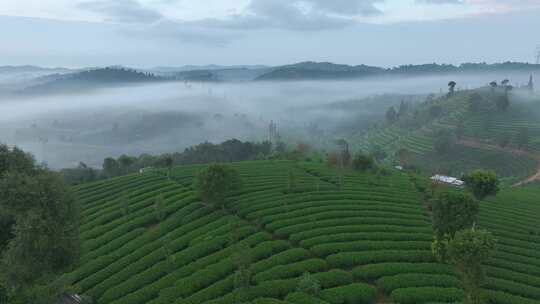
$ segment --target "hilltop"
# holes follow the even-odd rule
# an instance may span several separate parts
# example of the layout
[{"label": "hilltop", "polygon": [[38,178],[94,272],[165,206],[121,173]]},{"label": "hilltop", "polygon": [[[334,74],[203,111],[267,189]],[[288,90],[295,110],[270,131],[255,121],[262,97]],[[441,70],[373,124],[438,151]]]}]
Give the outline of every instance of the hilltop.
[{"label": "hilltop", "polygon": [[327,62],[305,62],[297,64],[287,65],[273,68],[272,70],[258,77],[256,80],[309,80],[332,79],[349,79],[370,77],[374,76],[387,77],[410,76],[423,76],[453,74],[468,73],[480,73],[507,72],[511,71],[516,72],[536,72],[540,71],[540,65],[525,63],[518,63],[510,62],[490,64],[482,63],[465,63],[458,66],[446,64],[436,64],[404,65],[391,68],[385,68],[363,65],[356,65],[356,66],[336,64]]},{"label": "hilltop", "polygon": [[[81,294],[92,296],[96,304],[173,303],[238,303],[240,298],[251,303],[318,303],[327,304],[358,303],[445,303],[461,301],[463,293],[456,273],[447,265],[436,262],[431,252],[432,231],[429,211],[423,207],[419,185],[425,183],[397,170],[381,174],[346,172],[341,183],[338,172],[322,163],[281,161],[244,161],[232,164],[244,180],[244,189],[230,197],[226,208],[217,209],[198,200],[193,191],[193,178],[205,165],[175,167],[172,171],[158,169],[79,186],[75,189],[82,206],[81,238],[83,242],[82,258],[75,270],[63,277],[81,288]],[[534,202],[540,193],[536,188],[503,189],[497,197],[481,203],[480,226],[492,230],[499,241],[498,250],[487,266],[488,280],[483,292],[492,303],[536,304],[540,299],[540,259],[534,215],[540,211]],[[240,294],[235,288],[235,266],[239,256],[248,262],[252,280],[249,292]],[[321,290],[317,297],[296,291],[305,271],[320,283]],[[158,196],[164,198],[156,218],[155,200]]]},{"label": "hilltop", "polygon": [[[477,89],[458,91],[451,95],[428,96],[424,102],[414,107],[408,107],[406,103],[389,111],[386,122],[375,125],[367,130],[361,131],[348,137],[354,149],[369,152],[384,150],[388,161],[399,162],[421,169],[429,174],[441,173],[459,176],[464,172],[476,168],[493,169],[507,181],[513,183],[525,180],[537,173],[540,162],[540,137],[538,119],[540,115],[540,97],[527,89],[517,88],[506,93],[503,85],[493,88],[489,86]],[[400,157],[398,151],[404,152]]]},{"label": "hilltop", "polygon": [[36,80],[40,83],[23,89],[18,93],[31,95],[57,93],[76,92],[80,90],[84,90],[130,84],[165,81],[166,79],[155,75],[121,67],[108,67],[104,68],[98,68],[85,70],[71,73],[46,75]]}]

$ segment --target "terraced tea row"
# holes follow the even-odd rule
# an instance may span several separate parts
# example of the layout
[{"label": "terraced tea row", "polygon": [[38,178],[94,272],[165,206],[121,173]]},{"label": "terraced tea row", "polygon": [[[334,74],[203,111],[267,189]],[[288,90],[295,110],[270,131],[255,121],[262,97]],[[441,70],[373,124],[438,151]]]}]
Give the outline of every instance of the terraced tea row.
[{"label": "terraced tea row", "polygon": [[[206,166],[189,166],[128,176],[78,187],[76,192],[84,203],[82,235],[84,249],[80,266],[68,276],[99,304],[170,303],[182,299],[179,303],[237,303],[241,300],[256,303],[301,303],[307,299],[313,303],[374,303],[377,297],[388,298],[400,303],[458,302],[463,296],[458,279],[450,267],[435,262],[430,249],[432,233],[430,220],[420,203],[418,194],[405,174],[394,172],[386,176],[347,172],[340,188],[338,173],[322,164],[281,161],[259,161],[231,164],[240,172],[244,185],[243,189],[229,198],[227,208],[218,210],[197,200],[192,189],[193,176]],[[523,222],[534,218],[524,209],[495,205],[482,213],[482,224],[493,230],[501,241],[501,249],[489,265],[490,282],[487,288],[491,299],[504,303],[503,298],[535,300],[538,283],[538,245],[532,243],[532,236],[523,232],[531,226]],[[297,287],[306,271],[320,283],[322,290],[317,296],[297,292]],[[238,255],[249,259],[250,289],[237,288]],[[512,225],[502,226],[502,217],[520,218]]]}]

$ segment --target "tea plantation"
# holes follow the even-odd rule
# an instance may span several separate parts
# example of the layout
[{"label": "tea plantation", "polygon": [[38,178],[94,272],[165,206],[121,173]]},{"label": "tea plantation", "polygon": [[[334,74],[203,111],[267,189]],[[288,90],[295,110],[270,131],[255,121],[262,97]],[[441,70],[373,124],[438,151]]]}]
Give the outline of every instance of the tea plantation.
[{"label": "tea plantation", "polygon": [[[450,266],[436,262],[431,252],[432,229],[429,215],[421,203],[420,196],[407,174],[397,171],[386,174],[346,173],[341,184],[337,173],[323,164],[282,161],[255,161],[231,164],[240,172],[244,185],[241,191],[230,197],[227,207],[218,209],[197,200],[192,187],[194,175],[206,166],[188,166],[173,168],[170,174],[165,170],[157,170],[79,186],[75,190],[83,205],[81,235],[83,242],[82,258],[76,270],[66,276],[97,304],[226,303],[307,303],[340,304],[385,303],[458,303],[464,298],[460,280]],[[540,303],[540,240],[539,235],[540,191],[532,188],[504,190],[500,195],[481,203],[480,225],[492,231],[499,241],[498,250],[487,266],[488,278],[485,293],[491,303]],[[250,288],[235,289],[238,283],[235,275],[239,258],[248,265],[251,275]],[[320,291],[314,295],[302,292],[298,288],[305,272],[320,285]]]}]

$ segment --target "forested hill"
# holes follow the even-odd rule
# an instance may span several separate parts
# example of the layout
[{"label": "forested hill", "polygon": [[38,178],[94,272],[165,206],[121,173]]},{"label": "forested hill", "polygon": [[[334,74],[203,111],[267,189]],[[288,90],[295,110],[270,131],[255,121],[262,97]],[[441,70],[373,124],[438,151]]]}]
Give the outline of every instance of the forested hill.
[{"label": "forested hill", "polygon": [[103,68],[91,69],[75,73],[65,74],[48,75],[46,81],[37,85],[31,86],[24,89],[19,93],[26,94],[61,93],[95,88],[137,83],[166,81],[167,78],[153,75],[155,74],[140,72],[135,70],[118,67],[107,67]]},{"label": "forested hill", "polygon": [[458,66],[445,64],[404,65],[387,69],[379,67],[360,65],[355,66],[335,64],[327,62],[305,62],[296,64],[277,67],[266,73],[256,78],[256,80],[300,80],[333,79],[356,78],[375,76],[391,76],[414,75],[428,75],[466,73],[479,73],[516,71],[527,72],[540,71],[540,65],[534,64],[509,62],[492,64],[480,63],[465,63]]}]

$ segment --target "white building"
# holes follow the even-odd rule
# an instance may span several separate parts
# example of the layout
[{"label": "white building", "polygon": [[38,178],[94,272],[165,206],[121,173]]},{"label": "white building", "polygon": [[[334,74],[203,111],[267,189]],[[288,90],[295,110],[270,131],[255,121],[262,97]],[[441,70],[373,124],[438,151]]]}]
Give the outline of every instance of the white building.
[{"label": "white building", "polygon": [[452,185],[460,187],[464,185],[464,181],[457,179],[458,178],[442,175],[435,175],[431,177],[431,180],[435,181]]}]

